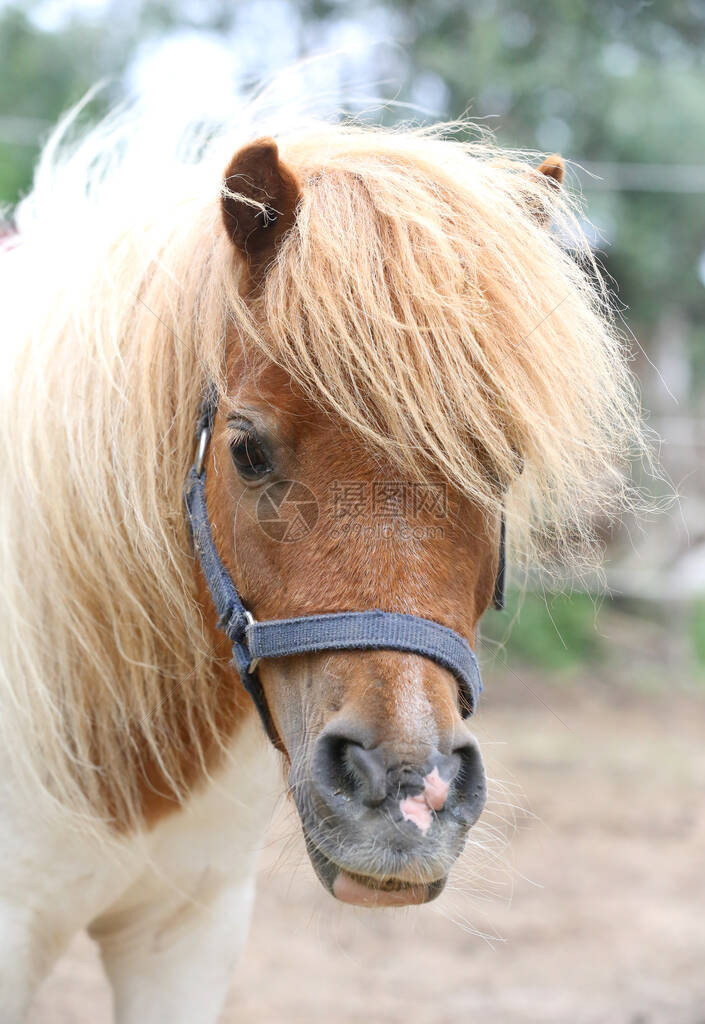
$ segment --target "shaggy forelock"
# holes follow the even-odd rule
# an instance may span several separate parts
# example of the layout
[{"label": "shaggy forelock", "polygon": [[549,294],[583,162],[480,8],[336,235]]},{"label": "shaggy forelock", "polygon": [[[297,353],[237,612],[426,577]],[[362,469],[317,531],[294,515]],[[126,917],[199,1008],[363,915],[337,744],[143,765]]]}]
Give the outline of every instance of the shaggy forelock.
[{"label": "shaggy forelock", "polygon": [[[548,537],[551,551],[568,561],[589,558],[595,514],[617,514],[629,499],[626,471],[630,459],[643,451],[638,404],[604,289],[571,203],[525,159],[509,158],[487,143],[460,143],[425,131],[400,133],[331,128],[290,144],[284,153],[301,178],[303,194],[297,221],[268,276],[263,301],[267,329],[258,339],[263,350],[302,384],[314,401],[321,401],[408,474],[443,473],[451,485],[493,515],[503,488],[511,488],[506,502],[514,555],[537,560]],[[570,237],[570,252],[560,240]]]}]

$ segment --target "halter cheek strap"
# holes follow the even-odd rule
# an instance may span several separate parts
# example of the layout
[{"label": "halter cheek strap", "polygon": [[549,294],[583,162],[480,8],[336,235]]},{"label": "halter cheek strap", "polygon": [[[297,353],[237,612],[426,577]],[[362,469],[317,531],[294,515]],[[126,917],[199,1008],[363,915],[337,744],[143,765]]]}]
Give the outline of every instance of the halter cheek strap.
[{"label": "halter cheek strap", "polygon": [[[256,669],[260,660],[313,652],[352,650],[391,650],[421,655],[435,662],[453,674],[459,686],[461,712],[465,718],[474,711],[483,686],[476,656],[465,639],[454,631],[432,620],[410,615],[379,610],[343,612],[257,622],[246,608],[214,545],[205,497],[205,455],[212,432],[218,398],[212,392],[204,402],[198,425],[199,441],[196,460],[188,474],[185,490],[185,505],[196,554],[218,615],[218,625],[233,644],[233,663],[237,667],[244,687],[253,699],[270,738],[279,747],[279,742]],[[501,606],[504,574],[504,524],[502,520],[500,564],[495,591],[495,606]]]},{"label": "halter cheek strap", "polygon": [[498,565],[493,594],[493,607],[497,610],[504,610],[505,606],[506,553],[506,523],[504,511],[502,511],[500,523],[499,553],[498,560]]}]

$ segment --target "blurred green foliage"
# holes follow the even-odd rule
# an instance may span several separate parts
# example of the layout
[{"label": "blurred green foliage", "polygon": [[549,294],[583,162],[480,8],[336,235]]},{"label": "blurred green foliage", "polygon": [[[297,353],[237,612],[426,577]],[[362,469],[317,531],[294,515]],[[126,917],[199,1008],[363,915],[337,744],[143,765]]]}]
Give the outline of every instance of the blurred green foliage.
[{"label": "blurred green foliage", "polygon": [[33,26],[24,10],[11,7],[4,9],[0,22],[0,116],[3,122],[0,134],[0,201],[12,202],[27,189],[31,181],[32,169],[37,157],[37,137],[41,139],[60,115],[84,93],[101,73],[95,45],[95,30],[81,23],[71,24],[58,33],[43,32]]},{"label": "blurred green foliage", "polygon": [[659,689],[683,686],[701,689],[705,683],[705,598],[661,603],[636,599],[598,600],[586,593],[559,594],[509,590],[505,614],[487,611],[481,622],[481,646],[483,662],[491,662],[494,651],[499,663],[548,672],[557,680],[570,680],[579,672],[605,669],[607,679],[642,689]]},{"label": "blurred green foliage", "polygon": [[[433,0],[361,0],[353,8],[339,0],[282,0],[272,2],[212,0],[197,5],[187,0],[142,0],[130,5],[108,0],[101,7],[63,4],[65,16],[47,27],[47,0],[4,5],[0,12],[0,202],[14,202],[29,185],[38,144],[27,133],[42,137],[57,117],[101,77],[112,80],[105,99],[119,97],[125,73],[141,48],[180,31],[213,33],[226,40],[250,42],[249,57],[243,61],[239,85],[275,70],[259,40],[274,39],[268,27],[274,11],[277,31],[294,39],[293,57],[336,47],[348,37],[351,25],[378,39],[380,25],[388,34],[391,45],[379,51],[378,79],[400,84],[399,99],[433,106],[432,117],[457,117],[466,111],[494,130],[503,145],[563,151],[570,159],[608,164],[606,189],[583,175],[580,182],[589,192],[590,215],[606,238],[606,268],[616,281],[621,303],[630,308],[629,319],[646,348],[662,317],[676,309],[688,337],[694,380],[701,380],[705,361],[702,325],[705,320],[705,204],[696,179],[705,176],[705,0],[522,0]],[[646,190],[621,189],[617,168],[632,164],[665,165]],[[686,165],[671,175],[669,165]]]},{"label": "blurred green foliage", "polygon": [[705,674],[705,599],[700,599],[692,603],[690,610],[690,633],[692,640],[692,652],[697,667],[704,676]]},{"label": "blurred green foliage", "polygon": [[507,596],[507,607],[504,615],[488,613],[482,621],[482,640],[502,644],[506,642],[508,658],[514,663],[521,663],[558,672],[600,662],[605,654],[605,645],[596,626],[598,611],[594,599],[589,595],[582,593],[547,595],[529,592],[520,596],[517,591],[510,591]]},{"label": "blurred green foliage", "polygon": [[[532,0],[519,4],[494,2],[424,4],[423,0],[409,0],[403,5],[414,18],[417,29],[414,45],[417,66],[435,71],[450,88],[449,112],[456,115],[468,106],[472,116],[488,117],[500,141],[508,145],[562,150],[570,159],[621,164],[694,165],[705,175],[705,2],[604,2],[590,0]],[[705,321],[705,291],[697,266],[705,247],[705,207],[702,191],[692,194],[668,191],[677,185],[665,166],[656,191],[601,191],[584,178],[582,183],[589,191],[590,215],[610,241],[606,266],[617,283],[621,301],[631,308],[630,322],[640,328],[656,324],[664,306],[674,308],[692,325]]]}]

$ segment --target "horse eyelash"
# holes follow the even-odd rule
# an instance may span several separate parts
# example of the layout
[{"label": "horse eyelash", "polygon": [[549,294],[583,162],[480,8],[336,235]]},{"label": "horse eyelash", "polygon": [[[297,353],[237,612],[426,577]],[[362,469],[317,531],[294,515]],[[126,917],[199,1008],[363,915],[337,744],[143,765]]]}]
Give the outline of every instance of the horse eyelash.
[{"label": "horse eyelash", "polygon": [[250,429],[229,425],[229,443],[239,442],[251,439],[255,440],[256,436],[253,429]]},{"label": "horse eyelash", "polygon": [[248,440],[251,440],[259,444],[263,444],[253,424],[238,417],[227,421],[229,437],[229,443],[231,444]]},{"label": "horse eyelash", "polygon": [[243,429],[253,429],[253,424],[246,416],[236,412],[232,412],[227,415],[227,425],[233,427],[240,427]]}]

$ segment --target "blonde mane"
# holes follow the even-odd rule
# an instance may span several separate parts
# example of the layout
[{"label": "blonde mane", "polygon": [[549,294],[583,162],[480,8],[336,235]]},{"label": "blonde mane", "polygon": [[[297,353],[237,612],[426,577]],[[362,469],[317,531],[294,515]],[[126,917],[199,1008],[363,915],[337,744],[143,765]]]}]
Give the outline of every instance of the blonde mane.
[{"label": "blonde mane", "polygon": [[[48,144],[32,191],[17,211],[19,243],[0,257],[5,349],[0,438],[5,463],[0,503],[1,608],[0,739],[34,798],[88,820],[135,814],[140,758],[155,758],[176,795],[185,791],[177,745],[191,743],[206,761],[198,722],[215,726],[217,694],[194,591],[194,568],[182,508],[182,486],[192,456],[197,405],[206,380],[222,381],[226,331],[235,327],[247,351],[262,353],[285,368],[307,391],[407,473],[442,472],[453,486],[494,515],[503,485],[514,557],[538,559],[548,537],[552,553],[585,560],[595,514],[614,516],[629,499],[623,469],[644,447],[634,389],[603,290],[569,195],[560,195],[533,172],[536,159],[497,150],[487,139],[464,143],[446,129],[393,131],[350,125],[308,124],[274,134],[304,188],[296,225],[280,249],[254,317],[239,298],[232,254],[218,210],[222,171],[233,150],[272,125],[192,132],[170,140],[133,110],[127,109],[75,142],[70,121]],[[557,230],[543,224],[549,206]]]}]

